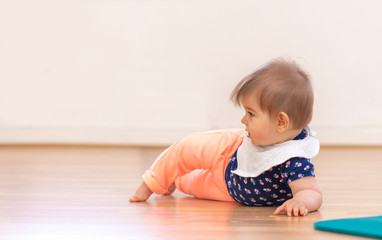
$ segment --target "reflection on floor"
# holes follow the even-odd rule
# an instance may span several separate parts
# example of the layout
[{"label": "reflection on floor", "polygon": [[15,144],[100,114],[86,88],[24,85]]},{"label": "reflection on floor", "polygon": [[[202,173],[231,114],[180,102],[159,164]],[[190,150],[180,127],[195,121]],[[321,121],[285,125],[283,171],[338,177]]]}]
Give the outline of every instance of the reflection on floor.
[{"label": "reflection on floor", "polygon": [[174,196],[152,196],[147,203],[129,203],[128,199],[140,182],[140,177],[164,148],[79,146],[0,146],[0,239],[7,239],[185,239],[203,238],[208,239],[359,239],[355,237],[313,230],[313,223],[317,221],[337,218],[382,215],[382,148],[322,148],[320,154],[312,161],[316,166],[317,179],[324,192],[324,205],[320,210],[305,217],[296,218],[283,216],[273,216],[274,207],[246,207],[233,203],[199,200],[175,191]]}]

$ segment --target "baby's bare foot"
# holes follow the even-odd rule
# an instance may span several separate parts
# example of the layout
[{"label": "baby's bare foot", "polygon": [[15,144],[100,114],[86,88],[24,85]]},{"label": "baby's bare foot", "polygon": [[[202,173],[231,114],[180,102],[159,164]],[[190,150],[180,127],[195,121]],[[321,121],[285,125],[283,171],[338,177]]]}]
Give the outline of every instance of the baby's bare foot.
[{"label": "baby's bare foot", "polygon": [[176,187],[175,183],[173,183],[168,187],[168,191],[165,193],[163,194],[166,195],[171,195],[176,189]]},{"label": "baby's bare foot", "polygon": [[137,190],[134,196],[133,196],[128,200],[131,202],[142,202],[147,200],[151,195],[153,193],[147,186],[143,181],[142,183]]}]

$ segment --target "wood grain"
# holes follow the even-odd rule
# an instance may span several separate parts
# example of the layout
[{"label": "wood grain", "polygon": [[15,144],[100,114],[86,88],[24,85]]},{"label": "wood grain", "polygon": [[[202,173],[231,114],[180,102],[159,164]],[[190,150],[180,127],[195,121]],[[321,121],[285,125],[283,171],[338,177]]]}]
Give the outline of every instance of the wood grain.
[{"label": "wood grain", "polygon": [[314,230],[313,223],[317,221],[338,218],[382,215],[382,148],[360,148],[352,147],[322,148],[320,154],[313,161],[316,166],[317,180],[324,192],[324,203],[321,209],[304,217],[273,216],[274,207],[246,207],[234,203],[200,200],[175,192],[173,196],[153,196],[145,203],[129,203],[128,199],[134,192],[140,181],[140,177],[163,148],[82,146],[0,146],[0,239],[162,239],[322,239],[360,239],[356,237]]}]

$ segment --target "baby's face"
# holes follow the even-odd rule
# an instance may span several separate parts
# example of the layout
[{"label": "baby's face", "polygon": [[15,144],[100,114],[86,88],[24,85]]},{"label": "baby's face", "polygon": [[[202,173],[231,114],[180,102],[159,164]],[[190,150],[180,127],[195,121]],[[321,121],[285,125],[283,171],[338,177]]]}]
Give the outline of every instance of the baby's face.
[{"label": "baby's face", "polygon": [[258,103],[257,99],[252,97],[242,98],[242,104],[245,110],[245,114],[241,121],[246,127],[247,135],[251,140],[252,144],[256,146],[267,146],[278,143],[280,137],[276,127],[277,127],[277,120],[273,120],[266,111],[262,111]]}]

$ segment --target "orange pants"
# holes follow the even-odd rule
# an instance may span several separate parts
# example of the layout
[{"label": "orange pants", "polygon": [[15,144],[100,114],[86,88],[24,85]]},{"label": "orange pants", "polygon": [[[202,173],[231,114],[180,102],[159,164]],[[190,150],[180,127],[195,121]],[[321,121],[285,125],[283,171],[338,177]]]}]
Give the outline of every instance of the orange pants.
[{"label": "orange pants", "polygon": [[156,160],[149,170],[143,176],[144,181],[151,191],[158,194],[162,194],[166,192],[168,187],[175,182],[177,189],[184,193],[192,195],[198,198],[225,201],[234,201],[228,192],[225,181],[225,170],[231,158],[242,142],[245,134],[244,130],[222,130],[217,131],[195,134],[185,138],[176,143],[164,151]]}]

